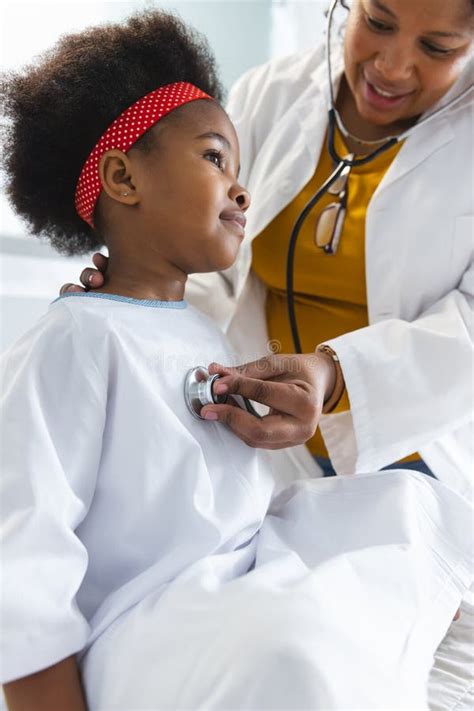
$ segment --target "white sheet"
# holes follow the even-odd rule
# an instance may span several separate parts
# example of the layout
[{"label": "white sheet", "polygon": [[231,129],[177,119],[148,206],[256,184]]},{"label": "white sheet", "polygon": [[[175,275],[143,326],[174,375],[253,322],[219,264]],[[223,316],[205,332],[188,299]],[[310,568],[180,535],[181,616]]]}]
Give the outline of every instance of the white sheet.
[{"label": "white sheet", "polygon": [[[151,594],[119,620],[95,642],[83,660],[83,675],[91,711],[107,709],[249,709],[400,710],[427,709],[427,681],[434,654],[471,579],[472,551],[466,536],[472,513],[470,505],[442,485],[421,475],[399,471],[353,478],[340,478],[298,483],[282,494],[258,535],[249,546],[234,553],[206,558],[175,580],[162,596]],[[256,568],[243,576],[236,569],[255,555]]]},{"label": "white sheet", "polygon": [[[267,707],[342,704],[343,688],[360,708],[389,708],[389,704],[426,703],[426,679],[433,655],[467,583],[469,505],[439,484],[406,472],[300,484],[267,519],[257,537],[271,494],[271,476],[257,454],[220,426],[196,421],[185,408],[181,387],[187,368],[229,354],[222,337],[204,317],[194,311],[157,309],[88,297],[67,298],[54,306],[43,324],[26,336],[6,358],[2,432],[10,446],[3,452],[2,493],[4,551],[2,555],[2,677],[6,680],[41,669],[86,646],[85,675],[93,708],[138,708],[141,694],[146,708],[177,707]],[[434,678],[444,688],[453,687],[451,672]],[[257,570],[245,575],[257,555]],[[466,669],[462,659],[455,673]]]},{"label": "white sheet", "polygon": [[429,684],[429,703],[431,711],[472,711],[474,707],[474,586],[469,590],[461,604],[461,615],[459,619],[452,623],[447,634],[441,643],[435,655],[435,663],[430,675]]}]

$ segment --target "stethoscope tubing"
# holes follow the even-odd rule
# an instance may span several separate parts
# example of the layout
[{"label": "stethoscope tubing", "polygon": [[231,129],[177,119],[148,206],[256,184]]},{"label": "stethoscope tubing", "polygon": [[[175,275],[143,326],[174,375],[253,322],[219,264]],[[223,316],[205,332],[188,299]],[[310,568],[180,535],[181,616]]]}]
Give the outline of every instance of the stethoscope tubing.
[{"label": "stethoscope tubing", "polygon": [[286,271],[287,303],[288,315],[295,352],[302,353],[302,349],[299,334],[295,310],[294,283],[294,260],[297,240],[304,222],[310,213],[336,180],[338,179],[345,167],[356,167],[364,165],[373,160],[398,142],[398,138],[394,137],[390,138],[381,146],[364,157],[351,159],[340,156],[337,152],[335,146],[335,129],[336,121],[334,109],[330,109],[328,117],[329,121],[328,130],[328,149],[336,167],[328,178],[305,206],[299,215],[292,230],[288,246]]},{"label": "stethoscope tubing", "polygon": [[373,160],[399,142],[400,137],[391,137],[379,147],[370,153],[359,158],[350,159],[339,155],[336,149],[335,144],[336,113],[334,108],[331,108],[328,113],[328,150],[331,157],[336,165],[342,163],[346,166],[353,167],[357,167],[365,165]]},{"label": "stethoscope tubing", "polygon": [[331,186],[338,179],[347,163],[342,159],[338,164],[333,172],[317,192],[310,200],[303,209],[298,217],[292,230],[288,246],[286,274],[287,290],[287,299],[288,315],[295,351],[297,353],[302,353],[301,344],[297,325],[294,300],[294,259],[297,240],[302,226],[307,217],[311,211]]},{"label": "stethoscope tubing", "polygon": [[404,140],[416,130],[429,122],[441,113],[457,104],[474,89],[472,85],[463,91],[444,106],[440,107],[398,136],[388,137],[386,142],[368,154],[360,158],[346,158],[338,154],[335,145],[335,131],[337,125],[346,137],[348,133],[336,109],[333,89],[330,50],[330,37],[332,18],[337,5],[340,0],[334,0],[328,13],[327,28],[327,62],[329,86],[328,137],[327,145],[329,153],[336,167],[333,172],[304,207],[296,220],[289,239],[287,255],[286,273],[287,303],[289,321],[295,353],[302,353],[301,343],[299,335],[295,311],[294,284],[294,260],[297,240],[304,222],[310,213],[342,172],[345,167],[356,167],[365,165],[373,160],[396,144]]}]

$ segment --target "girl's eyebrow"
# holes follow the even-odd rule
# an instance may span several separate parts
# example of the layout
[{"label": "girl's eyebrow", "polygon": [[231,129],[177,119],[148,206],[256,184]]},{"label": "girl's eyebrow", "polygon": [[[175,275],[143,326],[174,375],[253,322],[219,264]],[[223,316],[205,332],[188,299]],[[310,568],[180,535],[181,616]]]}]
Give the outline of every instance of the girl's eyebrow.
[{"label": "girl's eyebrow", "polygon": [[219,141],[231,152],[231,145],[229,141],[226,137],[219,133],[210,131],[212,132],[207,132],[196,137],[196,139],[215,139]]}]

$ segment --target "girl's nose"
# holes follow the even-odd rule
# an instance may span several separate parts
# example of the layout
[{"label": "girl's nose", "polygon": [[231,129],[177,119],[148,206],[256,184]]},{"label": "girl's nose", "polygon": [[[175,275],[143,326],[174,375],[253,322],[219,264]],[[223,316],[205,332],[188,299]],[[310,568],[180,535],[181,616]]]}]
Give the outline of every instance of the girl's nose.
[{"label": "girl's nose", "polygon": [[238,184],[232,186],[230,192],[230,196],[232,200],[236,202],[238,206],[242,211],[246,211],[248,209],[251,200],[250,195],[247,190]]}]

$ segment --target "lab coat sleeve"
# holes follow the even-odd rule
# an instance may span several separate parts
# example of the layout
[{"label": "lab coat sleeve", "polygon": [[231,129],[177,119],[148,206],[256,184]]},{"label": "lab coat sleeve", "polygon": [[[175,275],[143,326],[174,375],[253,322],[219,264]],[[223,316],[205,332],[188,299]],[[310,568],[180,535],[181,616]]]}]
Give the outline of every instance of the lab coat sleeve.
[{"label": "lab coat sleeve", "polygon": [[369,471],[391,464],[472,421],[472,400],[474,269],[472,263],[462,278],[458,289],[452,291],[411,322],[395,319],[388,319],[328,341],[340,358],[350,402],[350,412],[324,416],[320,426],[332,461],[338,473]]},{"label": "lab coat sleeve", "polygon": [[226,110],[236,130],[239,139],[240,157],[240,167],[239,182],[246,187],[249,180],[249,174],[253,166],[258,149],[258,136],[255,132],[255,123],[253,119],[255,112],[257,97],[254,92],[261,86],[263,68],[258,67],[246,73],[235,83],[230,92],[226,106]]},{"label": "lab coat sleeve", "polygon": [[[242,75],[233,86],[228,99],[226,109],[236,129],[239,138],[241,171],[239,180],[243,186],[250,187],[252,182],[251,177],[257,167],[256,158],[270,135],[276,123],[286,115],[290,107],[301,98],[308,87],[309,78],[314,70],[319,67],[324,56],[324,45],[317,48],[278,58],[251,69]],[[285,156],[278,156],[279,160],[284,160]],[[258,209],[258,204],[249,209]]]},{"label": "lab coat sleeve", "polygon": [[74,532],[87,513],[95,489],[105,417],[105,379],[94,364],[88,349],[84,347],[79,329],[63,309],[56,307],[44,320],[3,356],[1,361],[2,391],[0,414],[0,429],[2,437],[2,467],[0,485],[1,517],[1,588],[0,603],[2,630],[0,646],[1,682],[5,683],[48,667],[77,652],[84,646],[90,628],[74,600],[88,565],[87,551]]}]

